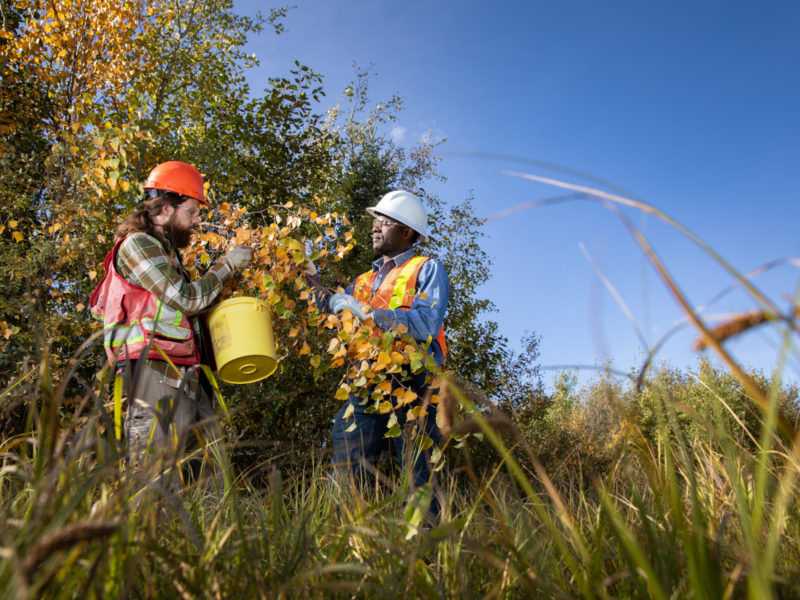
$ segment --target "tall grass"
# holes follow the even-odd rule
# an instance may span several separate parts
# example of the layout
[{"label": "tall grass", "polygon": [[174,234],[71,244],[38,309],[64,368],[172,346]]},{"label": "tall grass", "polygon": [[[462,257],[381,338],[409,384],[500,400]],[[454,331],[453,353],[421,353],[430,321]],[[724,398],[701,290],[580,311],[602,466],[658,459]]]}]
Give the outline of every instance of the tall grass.
[{"label": "tall grass", "polygon": [[[39,429],[3,442],[0,451],[0,539],[2,543],[0,587],[7,598],[72,597],[221,598],[244,597],[571,597],[736,598],[797,597],[800,557],[797,477],[800,470],[797,443],[777,432],[777,408],[762,416],[755,444],[742,444],[744,424],[728,418],[720,395],[720,411],[694,415],[706,434],[687,438],[686,416],[666,389],[653,382],[652,399],[660,405],[654,435],[631,427],[610,470],[588,488],[560,487],[525,449],[519,432],[502,435],[479,410],[471,417],[502,459],[495,469],[479,474],[469,469],[441,473],[442,516],[436,525],[427,529],[412,506],[415,496],[424,501],[430,490],[406,491],[401,477],[362,491],[329,475],[324,458],[287,480],[275,469],[266,487],[255,489],[245,474],[234,474],[222,455],[215,460],[226,476],[192,480],[178,491],[152,482],[165,467],[156,460],[148,470],[135,472],[125,467],[125,456],[98,409],[78,430],[59,429],[50,459],[41,456],[50,446]],[[33,422],[45,422],[43,405]],[[451,393],[469,401],[453,383]],[[777,393],[770,393],[771,406],[777,407]]]},{"label": "tall grass", "polygon": [[[444,381],[448,393],[467,409],[469,420],[458,425],[459,431],[480,431],[498,460],[481,470],[466,451],[448,447],[451,467],[439,473],[438,488],[407,489],[408,476],[393,475],[361,490],[346,479],[331,477],[324,455],[287,479],[275,468],[267,484],[256,488],[246,473],[233,470],[224,447],[201,449],[195,457],[214,462],[216,470],[176,488],[160,475],[178,472],[158,456],[139,471],[127,466],[124,448],[114,434],[108,385],[101,372],[68,422],[59,420],[67,382],[55,386],[46,355],[39,366],[37,384],[26,391],[28,432],[0,442],[0,589],[4,598],[77,597],[119,598],[392,597],[449,598],[800,598],[800,510],[797,481],[800,474],[800,447],[797,430],[787,411],[797,416],[797,406],[785,406],[780,377],[761,383],[736,365],[738,407],[717,383],[700,376],[692,389],[658,377],[639,377],[639,386],[605,405],[617,418],[604,420],[614,443],[603,469],[590,469],[589,481],[570,472],[559,474],[545,467],[521,424],[497,412],[477,408],[453,380]],[[572,442],[581,443],[580,406],[558,408],[562,428],[578,427]],[[442,499],[441,517],[434,525],[425,524],[426,505],[435,491]],[[712,348],[721,346],[701,323],[700,333]],[[21,390],[18,382],[3,393],[4,403]],[[572,470],[593,466],[576,461]]]}]

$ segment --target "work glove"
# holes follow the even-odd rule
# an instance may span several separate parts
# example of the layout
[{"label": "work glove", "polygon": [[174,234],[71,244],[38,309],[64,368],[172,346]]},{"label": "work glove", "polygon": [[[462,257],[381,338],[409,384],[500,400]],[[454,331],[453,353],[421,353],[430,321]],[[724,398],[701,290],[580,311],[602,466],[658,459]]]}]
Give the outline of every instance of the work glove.
[{"label": "work glove", "polygon": [[316,267],[314,263],[313,262],[309,260],[306,266],[301,268],[306,275],[311,276],[315,276],[318,272]]},{"label": "work glove", "polygon": [[353,296],[341,293],[336,293],[329,299],[329,305],[332,311],[336,314],[346,309],[350,309],[353,315],[357,317],[363,321],[367,318],[363,310],[362,306]]},{"label": "work glove", "polygon": [[254,250],[248,246],[238,246],[240,247],[235,247],[228,252],[224,257],[234,271],[235,270],[245,268],[251,264],[254,256]]}]

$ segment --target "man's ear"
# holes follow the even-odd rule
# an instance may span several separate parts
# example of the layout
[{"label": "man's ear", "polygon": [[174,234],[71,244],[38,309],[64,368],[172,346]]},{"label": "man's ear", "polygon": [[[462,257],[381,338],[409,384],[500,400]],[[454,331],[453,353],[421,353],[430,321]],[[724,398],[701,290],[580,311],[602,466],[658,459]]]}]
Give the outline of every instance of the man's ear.
[{"label": "man's ear", "polygon": [[161,212],[153,217],[153,222],[158,225],[162,225],[166,223],[174,213],[177,210],[174,206],[166,202],[161,208]]}]

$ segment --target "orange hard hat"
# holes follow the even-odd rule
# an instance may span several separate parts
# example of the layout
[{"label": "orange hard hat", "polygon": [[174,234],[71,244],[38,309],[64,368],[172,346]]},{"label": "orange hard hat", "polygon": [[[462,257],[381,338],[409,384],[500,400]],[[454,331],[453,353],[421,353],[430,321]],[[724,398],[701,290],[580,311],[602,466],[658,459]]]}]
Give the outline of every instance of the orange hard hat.
[{"label": "orange hard hat", "polygon": [[169,191],[196,199],[204,205],[209,205],[204,196],[204,183],[201,173],[194,167],[184,162],[178,161],[168,161],[158,165],[150,172],[144,186],[145,190]]}]

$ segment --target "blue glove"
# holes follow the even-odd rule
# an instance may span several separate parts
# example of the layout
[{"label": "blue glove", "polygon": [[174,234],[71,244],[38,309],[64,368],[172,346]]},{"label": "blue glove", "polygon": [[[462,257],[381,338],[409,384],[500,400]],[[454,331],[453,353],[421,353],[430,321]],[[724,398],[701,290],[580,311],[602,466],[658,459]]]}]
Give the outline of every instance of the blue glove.
[{"label": "blue glove", "polygon": [[350,309],[353,315],[357,317],[363,321],[367,318],[363,311],[362,306],[353,296],[341,293],[336,293],[329,300],[329,305],[333,313],[337,314],[346,309]]}]

